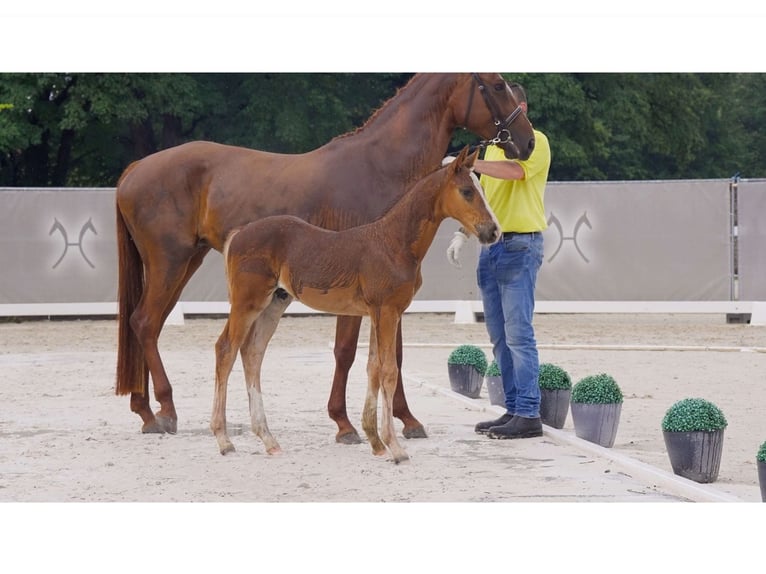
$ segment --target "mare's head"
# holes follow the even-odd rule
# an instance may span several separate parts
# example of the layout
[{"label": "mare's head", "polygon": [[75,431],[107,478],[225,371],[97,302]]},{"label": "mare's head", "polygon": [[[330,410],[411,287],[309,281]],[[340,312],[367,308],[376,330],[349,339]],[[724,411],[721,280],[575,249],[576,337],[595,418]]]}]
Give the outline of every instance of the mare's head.
[{"label": "mare's head", "polygon": [[533,151],[535,143],[533,129],[521,104],[514,96],[508,85],[501,75],[496,73],[472,73],[461,75],[461,81],[451,102],[454,116],[460,125],[481,136],[489,143],[493,143],[502,148],[507,159],[527,159]]},{"label": "mare's head", "polygon": [[473,174],[473,166],[478,154],[478,150],[469,155],[469,148],[465,147],[455,160],[443,167],[444,175],[442,186],[442,210],[448,216],[458,220],[467,232],[477,236],[480,242],[486,244],[493,243],[501,237],[501,229],[497,220],[487,202],[482,188],[477,177]]}]

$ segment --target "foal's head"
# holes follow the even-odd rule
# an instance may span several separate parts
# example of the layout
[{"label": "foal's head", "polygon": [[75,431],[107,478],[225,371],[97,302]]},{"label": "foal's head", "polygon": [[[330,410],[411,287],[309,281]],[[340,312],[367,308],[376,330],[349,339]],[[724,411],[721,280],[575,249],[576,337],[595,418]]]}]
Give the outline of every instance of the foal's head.
[{"label": "foal's head", "polygon": [[469,155],[467,146],[460,153],[457,158],[442,169],[446,171],[442,194],[442,205],[445,214],[459,221],[467,231],[477,236],[480,242],[486,244],[493,243],[501,237],[501,229],[495,216],[488,204],[478,179],[473,172],[473,166],[478,154],[478,150]]}]

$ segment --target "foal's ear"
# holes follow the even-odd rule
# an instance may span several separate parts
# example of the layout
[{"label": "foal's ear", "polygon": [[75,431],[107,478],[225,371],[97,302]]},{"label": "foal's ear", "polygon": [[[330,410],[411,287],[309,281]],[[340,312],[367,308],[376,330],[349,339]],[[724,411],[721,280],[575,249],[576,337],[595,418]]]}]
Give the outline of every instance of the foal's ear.
[{"label": "foal's ear", "polygon": [[466,159],[465,164],[465,166],[469,168],[473,168],[475,161],[478,157],[479,153],[479,148],[478,148]]},{"label": "foal's ear", "polygon": [[466,159],[468,155],[469,146],[465,146],[461,151],[457,157],[450,165],[451,173],[456,173],[458,169],[465,167],[470,168],[473,164],[473,159],[471,159],[469,163],[466,163]]}]

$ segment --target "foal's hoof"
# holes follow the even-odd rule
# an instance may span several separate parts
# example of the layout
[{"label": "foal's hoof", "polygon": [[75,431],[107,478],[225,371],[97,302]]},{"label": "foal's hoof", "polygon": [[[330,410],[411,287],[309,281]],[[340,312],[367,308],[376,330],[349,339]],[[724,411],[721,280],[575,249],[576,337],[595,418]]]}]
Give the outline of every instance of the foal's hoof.
[{"label": "foal's hoof", "polygon": [[221,455],[225,455],[236,451],[235,447],[230,443],[224,447],[219,449]]},{"label": "foal's hoof", "polygon": [[414,427],[404,427],[402,431],[404,438],[409,439],[428,438],[425,429],[422,425]]},{"label": "foal's hoof", "polygon": [[351,429],[351,430],[336,434],[336,442],[342,444],[350,445],[357,444],[361,444],[361,439],[355,429]]}]

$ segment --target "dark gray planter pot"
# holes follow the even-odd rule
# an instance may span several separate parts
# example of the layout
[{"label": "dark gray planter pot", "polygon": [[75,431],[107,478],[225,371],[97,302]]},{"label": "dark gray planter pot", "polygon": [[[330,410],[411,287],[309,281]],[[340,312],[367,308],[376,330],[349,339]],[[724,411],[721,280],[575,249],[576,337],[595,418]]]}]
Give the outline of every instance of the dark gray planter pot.
[{"label": "dark gray planter pot", "polygon": [[760,488],[762,502],[766,502],[766,462],[762,461],[757,461],[758,473]]},{"label": "dark gray planter pot", "polygon": [[622,403],[605,404],[579,403],[571,402],[571,408],[576,437],[598,444],[602,447],[611,448],[614,444],[619,424]]},{"label": "dark gray planter pot", "polygon": [[703,431],[679,432],[663,431],[665,443],[674,474],[681,476],[699,483],[711,483],[717,480],[723,449],[724,428],[716,431]]},{"label": "dark gray planter pot", "polygon": [[453,364],[448,364],[448,370],[451,390],[455,392],[471,398],[478,398],[483,384],[483,376],[473,365]]},{"label": "dark gray planter pot", "polygon": [[485,379],[490,404],[503,407],[505,406],[505,395],[503,386],[502,377],[498,375],[499,376],[486,376]]},{"label": "dark gray planter pot", "polygon": [[569,410],[571,394],[571,389],[541,389],[541,393],[540,414],[542,423],[557,429],[563,428]]}]

